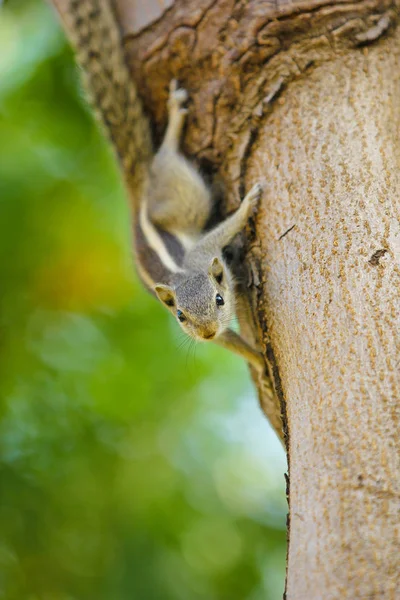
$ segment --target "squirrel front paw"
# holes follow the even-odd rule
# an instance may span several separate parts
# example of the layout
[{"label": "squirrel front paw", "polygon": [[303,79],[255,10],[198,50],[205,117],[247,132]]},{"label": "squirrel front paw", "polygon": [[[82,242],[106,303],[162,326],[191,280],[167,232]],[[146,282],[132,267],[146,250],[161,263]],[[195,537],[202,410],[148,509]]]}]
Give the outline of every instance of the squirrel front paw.
[{"label": "squirrel front paw", "polygon": [[168,107],[170,112],[177,112],[180,114],[184,115],[189,111],[182,106],[188,99],[188,93],[186,89],[178,87],[178,83],[176,79],[170,81],[169,94]]},{"label": "squirrel front paw", "polygon": [[262,191],[262,186],[258,181],[250,190],[246,195],[243,201],[243,204],[247,209],[248,214],[250,215],[252,211],[256,208],[260,199]]}]

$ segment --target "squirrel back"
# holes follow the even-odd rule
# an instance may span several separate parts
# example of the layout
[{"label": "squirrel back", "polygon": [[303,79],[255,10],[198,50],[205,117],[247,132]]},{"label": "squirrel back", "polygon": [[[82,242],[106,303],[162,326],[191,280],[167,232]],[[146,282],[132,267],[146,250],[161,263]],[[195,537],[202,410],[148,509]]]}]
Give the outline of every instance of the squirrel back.
[{"label": "squirrel back", "polygon": [[122,36],[115,12],[115,0],[66,0],[65,22],[68,33],[75,50],[77,62],[81,68],[87,93],[94,109],[106,131],[118,156],[135,208],[139,205],[148,176],[148,169],[154,154],[151,139],[149,123],[145,115],[137,88],[130,74],[122,44]]}]

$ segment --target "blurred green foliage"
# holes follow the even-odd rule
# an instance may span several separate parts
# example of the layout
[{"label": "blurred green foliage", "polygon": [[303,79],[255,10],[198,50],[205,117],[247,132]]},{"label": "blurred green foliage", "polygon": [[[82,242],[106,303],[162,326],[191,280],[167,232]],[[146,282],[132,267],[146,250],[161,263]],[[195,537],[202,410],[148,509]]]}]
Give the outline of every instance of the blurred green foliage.
[{"label": "blurred green foliage", "polygon": [[131,265],[129,216],[115,162],[83,99],[73,59],[53,11],[43,2],[12,1],[0,9],[0,389],[1,395],[0,452],[0,599],[13,600],[188,600],[196,599],[263,600],[282,598],[284,576],[286,507],[283,482],[284,458],[278,442],[261,415],[243,363],[217,347],[180,348],[181,335],[167,313],[139,285]]}]

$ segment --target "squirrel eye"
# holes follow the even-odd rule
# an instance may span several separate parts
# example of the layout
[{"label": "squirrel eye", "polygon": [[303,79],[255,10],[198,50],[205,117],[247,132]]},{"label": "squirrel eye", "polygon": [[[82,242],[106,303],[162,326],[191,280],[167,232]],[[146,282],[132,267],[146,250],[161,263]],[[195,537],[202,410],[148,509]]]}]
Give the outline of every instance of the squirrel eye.
[{"label": "squirrel eye", "polygon": [[180,322],[182,322],[186,321],[186,317],[185,316],[181,310],[178,310],[177,313],[177,317]]},{"label": "squirrel eye", "polygon": [[224,300],[220,294],[217,294],[216,297],[216,303],[218,307],[224,305]]}]

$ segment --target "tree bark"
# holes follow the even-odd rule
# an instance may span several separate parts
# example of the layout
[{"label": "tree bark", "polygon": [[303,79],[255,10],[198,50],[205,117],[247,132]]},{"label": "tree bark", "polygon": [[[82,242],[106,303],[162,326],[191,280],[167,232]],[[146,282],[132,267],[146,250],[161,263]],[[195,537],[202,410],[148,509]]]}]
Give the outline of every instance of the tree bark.
[{"label": "tree bark", "polygon": [[252,308],[244,324],[244,335],[262,343],[274,390],[259,389],[261,403],[276,429],[284,428],[290,468],[290,527],[286,597],[291,600],[312,600],[344,598],[400,598],[400,458],[398,436],[400,385],[400,271],[399,264],[400,248],[400,42],[398,30],[399,2],[382,0],[285,2],[217,0],[178,0],[161,3],[146,1],[146,17],[140,9],[145,3],[119,0],[118,5],[126,52],[154,127],[154,137],[159,139],[165,125],[168,82],[175,76],[190,92],[191,106],[183,148],[211,178],[220,178],[226,191],[225,211],[233,209],[256,179],[265,182],[260,210],[248,233],[248,297]]}]

